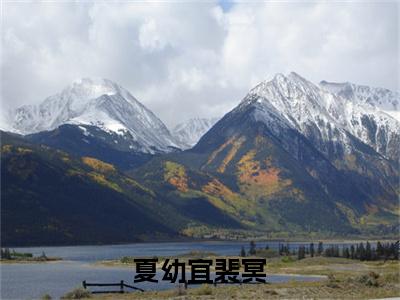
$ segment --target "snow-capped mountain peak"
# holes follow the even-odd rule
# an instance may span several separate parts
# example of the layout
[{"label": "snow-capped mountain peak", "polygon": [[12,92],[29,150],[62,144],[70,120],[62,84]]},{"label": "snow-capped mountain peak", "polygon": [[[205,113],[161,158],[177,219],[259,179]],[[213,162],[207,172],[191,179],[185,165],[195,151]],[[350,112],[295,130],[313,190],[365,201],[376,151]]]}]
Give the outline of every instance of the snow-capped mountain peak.
[{"label": "snow-capped mountain peak", "polygon": [[111,95],[116,94],[120,92],[122,88],[115,83],[110,80],[101,78],[82,78],[74,80],[71,86],[66,88],[67,91],[76,93],[87,98],[96,98],[102,95]]},{"label": "snow-capped mountain peak", "polygon": [[192,118],[175,126],[172,132],[175,138],[179,143],[182,149],[187,149],[193,147],[199,140],[218,120],[218,118]]},{"label": "snow-capped mountain peak", "polygon": [[[253,99],[264,106],[269,105],[273,105],[267,109],[271,111],[273,106],[282,118],[295,128],[301,128],[305,123],[312,122],[316,122],[318,118],[325,117],[325,122],[332,121],[323,104],[327,101],[322,101],[322,93],[319,88],[296,73],[293,72],[286,76],[281,74],[275,75],[271,81],[264,81],[252,89],[244,101],[249,97]],[[325,113],[321,117],[321,111]]]},{"label": "snow-capped mountain peak", "polygon": [[268,125],[270,129],[278,134],[279,128],[290,127],[300,132],[320,146],[320,150],[325,153],[333,149],[322,149],[325,145],[334,144],[341,145],[341,151],[349,151],[351,143],[349,133],[370,146],[385,157],[396,160],[399,155],[398,145],[400,140],[400,122],[394,117],[398,111],[398,93],[383,89],[373,88],[351,84],[339,84],[322,82],[320,86],[316,85],[293,72],[288,75],[278,74],[274,76],[272,80],[262,82],[251,90],[241,103],[238,109],[244,109],[250,105],[254,108],[253,116],[256,120],[261,121]]},{"label": "snow-capped mountain peak", "polygon": [[330,92],[340,96],[347,100],[367,106],[371,108],[377,108],[382,111],[390,115],[394,118],[400,121],[400,92],[394,92],[384,88],[379,88],[362,85],[358,85],[348,82],[340,83],[336,83],[324,81],[320,81],[320,86],[324,89]]},{"label": "snow-capped mountain peak", "polygon": [[140,144],[138,151],[152,153],[156,151],[169,151],[171,147],[179,147],[165,125],[153,113],[137,100],[124,88],[108,79],[94,78],[83,78],[75,81],[59,93],[49,97],[38,105],[28,105],[20,107],[10,114],[10,122],[14,131],[24,134],[34,133],[54,129],[63,124],[86,125],[96,126],[109,133],[123,135],[129,134],[133,139],[136,148]]}]

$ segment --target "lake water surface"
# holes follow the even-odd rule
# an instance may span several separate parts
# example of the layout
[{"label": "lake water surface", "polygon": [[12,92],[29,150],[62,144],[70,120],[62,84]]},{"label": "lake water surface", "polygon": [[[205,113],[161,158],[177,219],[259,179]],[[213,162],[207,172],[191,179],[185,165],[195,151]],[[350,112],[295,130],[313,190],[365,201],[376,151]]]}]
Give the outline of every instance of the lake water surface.
[{"label": "lake water surface", "polygon": [[[248,247],[248,242],[181,242],[179,243],[153,243],[118,245],[89,246],[48,247],[14,248],[18,252],[29,252],[37,256],[44,251],[47,256],[54,256],[61,257],[63,261],[58,262],[23,264],[1,264],[1,299],[38,299],[45,294],[51,295],[54,299],[58,298],[75,287],[81,286],[83,281],[101,283],[118,282],[122,280],[132,285],[135,273],[133,268],[115,267],[107,267],[92,265],[95,261],[120,258],[124,256],[142,257],[147,256],[172,256],[186,253],[195,250],[213,252],[220,255],[238,255],[242,246]],[[312,281],[321,280],[321,277],[280,275],[268,275],[267,280],[271,282],[284,282],[290,280]],[[174,287],[176,285],[163,281],[157,283],[140,283],[134,285],[146,290],[165,289]],[[268,242],[270,248],[279,248],[279,242]],[[289,243],[293,250],[303,243]],[[256,243],[261,247],[265,247],[266,243]]]}]

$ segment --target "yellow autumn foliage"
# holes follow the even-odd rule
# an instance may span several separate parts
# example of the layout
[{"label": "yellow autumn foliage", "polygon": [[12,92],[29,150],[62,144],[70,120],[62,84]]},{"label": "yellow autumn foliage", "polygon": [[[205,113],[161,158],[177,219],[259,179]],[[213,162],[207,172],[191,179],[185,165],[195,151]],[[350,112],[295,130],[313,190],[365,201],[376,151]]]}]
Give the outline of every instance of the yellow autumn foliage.
[{"label": "yellow autumn foliage", "polygon": [[31,149],[22,147],[17,147],[10,145],[6,144],[8,145],[3,145],[1,149],[1,152],[5,154],[6,153],[10,153],[14,151],[19,154],[23,154],[32,153],[33,151]]},{"label": "yellow autumn foliage", "polygon": [[210,202],[217,207],[223,210],[239,217],[241,213],[246,213],[249,215],[255,214],[256,210],[255,202],[244,199],[238,194],[229,189],[229,188],[216,179],[213,179],[204,186],[202,187],[202,191],[207,195]]},{"label": "yellow autumn foliage", "polygon": [[66,173],[67,176],[84,176],[84,171],[79,169],[68,169]]},{"label": "yellow autumn foliage", "polygon": [[215,159],[218,154],[222,151],[235,140],[236,137],[234,136],[229,139],[211,154],[207,162],[207,164],[209,164]]},{"label": "yellow autumn foliage", "polygon": [[138,183],[138,182],[128,177],[127,177],[123,179],[123,181],[124,183],[132,186],[136,188],[140,189],[145,192],[152,195],[153,196],[155,196],[154,192],[151,190]]},{"label": "yellow autumn foliage", "polygon": [[112,164],[106,163],[100,160],[90,157],[82,157],[82,162],[92,168],[93,170],[104,173],[115,172],[116,170],[114,166]]},{"label": "yellow autumn foliage", "polygon": [[95,172],[92,172],[88,173],[88,175],[92,180],[102,185],[112,189],[119,192],[122,192],[122,190],[117,183],[113,182],[109,180],[102,174]]},{"label": "yellow autumn foliage", "polygon": [[23,154],[32,153],[33,151],[31,149],[22,147],[17,147],[17,151],[19,154]]},{"label": "yellow autumn foliage", "polygon": [[359,221],[353,210],[349,207],[339,202],[335,202],[336,205],[339,210],[346,216],[348,220],[353,226],[358,224],[359,222]]},{"label": "yellow autumn foliage", "polygon": [[12,150],[12,145],[11,145],[5,144],[7,145],[3,145],[1,149],[2,153],[10,153]]},{"label": "yellow autumn foliage", "polygon": [[169,183],[175,187],[181,192],[187,192],[188,190],[188,185],[186,172],[184,167],[181,165],[177,163],[170,161],[166,161],[164,165],[164,180]]},{"label": "yellow autumn foliage", "polygon": [[272,166],[271,162],[268,158],[264,161],[265,167],[262,167],[260,162],[254,159],[256,152],[255,150],[251,150],[244,155],[240,160],[237,166],[238,173],[237,174],[241,192],[246,195],[254,199],[265,196],[269,196],[277,192],[290,185],[291,185],[291,180],[287,179],[282,179],[279,177],[280,171],[278,168]]},{"label": "yellow autumn foliage", "polygon": [[246,139],[245,137],[241,137],[237,139],[232,139],[230,143],[232,144],[231,148],[221,164],[217,170],[218,172],[223,173],[225,172],[226,167],[236,154],[239,149]]}]

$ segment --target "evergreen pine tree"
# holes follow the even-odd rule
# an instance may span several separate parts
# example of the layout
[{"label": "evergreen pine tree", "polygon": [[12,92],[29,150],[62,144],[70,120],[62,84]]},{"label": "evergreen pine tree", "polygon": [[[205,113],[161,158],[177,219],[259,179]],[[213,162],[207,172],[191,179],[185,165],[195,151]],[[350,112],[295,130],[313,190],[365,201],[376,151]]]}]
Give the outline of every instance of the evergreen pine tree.
[{"label": "evergreen pine tree", "polygon": [[377,244],[376,248],[376,252],[378,257],[383,257],[384,255],[384,249],[380,241],[378,241]]},{"label": "evergreen pine tree", "polygon": [[246,252],[244,247],[243,245],[240,252],[240,256],[243,257],[247,256],[246,255]]},{"label": "evergreen pine tree", "polygon": [[346,246],[343,250],[343,257],[349,259],[350,258],[350,254],[348,246],[347,248]]},{"label": "evergreen pine tree", "polygon": [[390,256],[388,257],[395,259],[396,255],[396,248],[395,243],[392,243],[390,244],[390,248],[389,252],[390,250]]},{"label": "evergreen pine tree", "polygon": [[390,245],[389,243],[385,243],[383,246],[384,257],[384,261],[386,261],[390,256]]},{"label": "evergreen pine tree", "polygon": [[4,253],[4,258],[7,259],[11,259],[11,255],[10,250],[9,248],[5,248]]},{"label": "evergreen pine tree", "polygon": [[309,250],[310,248],[310,256],[313,257],[314,257],[314,243],[310,243]]},{"label": "evergreen pine tree", "polygon": [[363,261],[366,259],[366,252],[364,246],[364,244],[362,243],[360,243],[359,248],[359,258],[362,262]]},{"label": "evergreen pine tree", "polygon": [[350,257],[351,259],[355,259],[355,249],[354,245],[351,245],[350,250]]},{"label": "evergreen pine tree", "polygon": [[340,257],[340,255],[339,246],[337,245],[335,246],[334,247],[334,257]]},{"label": "evergreen pine tree", "polygon": [[327,257],[332,257],[333,255],[333,247],[331,246],[327,248],[325,248],[324,255]]},{"label": "evergreen pine tree", "polygon": [[305,246],[299,246],[298,251],[298,260],[304,259],[305,257]]},{"label": "evergreen pine tree", "polygon": [[372,252],[370,243],[367,241],[366,245],[365,254],[365,260],[370,261],[372,257]]},{"label": "evergreen pine tree", "polygon": [[395,260],[399,260],[400,245],[400,241],[396,241],[394,245],[394,258]]},{"label": "evergreen pine tree", "polygon": [[254,241],[251,241],[250,244],[249,254],[251,255],[255,255],[256,253],[256,245]]},{"label": "evergreen pine tree", "polygon": [[320,257],[324,251],[323,243],[321,242],[318,243],[318,248],[317,252]]}]

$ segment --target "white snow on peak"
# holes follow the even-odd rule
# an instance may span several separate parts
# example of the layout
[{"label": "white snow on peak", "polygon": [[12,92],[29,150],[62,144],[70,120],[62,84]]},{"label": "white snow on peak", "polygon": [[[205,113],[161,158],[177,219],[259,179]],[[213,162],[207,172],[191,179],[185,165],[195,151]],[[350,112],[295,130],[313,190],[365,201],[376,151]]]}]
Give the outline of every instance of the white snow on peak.
[{"label": "white snow on peak", "polygon": [[165,125],[148,109],[131,95],[127,90],[108,79],[94,78],[84,78],[75,81],[59,93],[49,97],[38,105],[25,105],[12,112],[9,117],[13,131],[27,134],[54,129],[63,124],[88,125],[96,126],[108,132],[124,135],[128,132],[133,138],[136,145],[141,145],[140,151],[150,153],[157,151],[170,151],[172,147],[179,147]]},{"label": "white snow on peak", "polygon": [[87,98],[96,98],[102,95],[110,95],[117,94],[122,88],[110,80],[101,78],[81,78],[73,81],[71,85],[65,89],[72,92],[73,91],[78,94]]},{"label": "white snow on peak", "polygon": [[351,83],[347,82],[343,83],[336,83],[324,81],[320,81],[320,86],[324,89],[355,103],[359,103],[366,106],[369,106],[371,109],[376,108],[390,115],[397,120],[400,121],[400,93],[396,92],[383,88],[371,87],[363,85],[358,85]]},{"label": "white snow on peak", "polygon": [[220,119],[218,118],[192,118],[175,126],[172,132],[174,137],[179,143],[182,149],[188,149],[194,146],[205,133]]},{"label": "white snow on peak", "polygon": [[279,126],[289,126],[299,131],[312,140],[316,140],[328,142],[338,142],[349,149],[350,140],[347,133],[351,134],[372,147],[384,156],[389,157],[398,151],[393,148],[399,139],[400,129],[400,123],[393,112],[398,113],[399,101],[398,93],[383,89],[373,88],[351,84],[339,84],[322,82],[320,86],[316,85],[293,72],[288,75],[278,74],[274,76],[272,80],[262,82],[251,90],[241,103],[238,109],[251,105],[255,108],[254,117],[268,125],[273,130],[279,130]]}]

